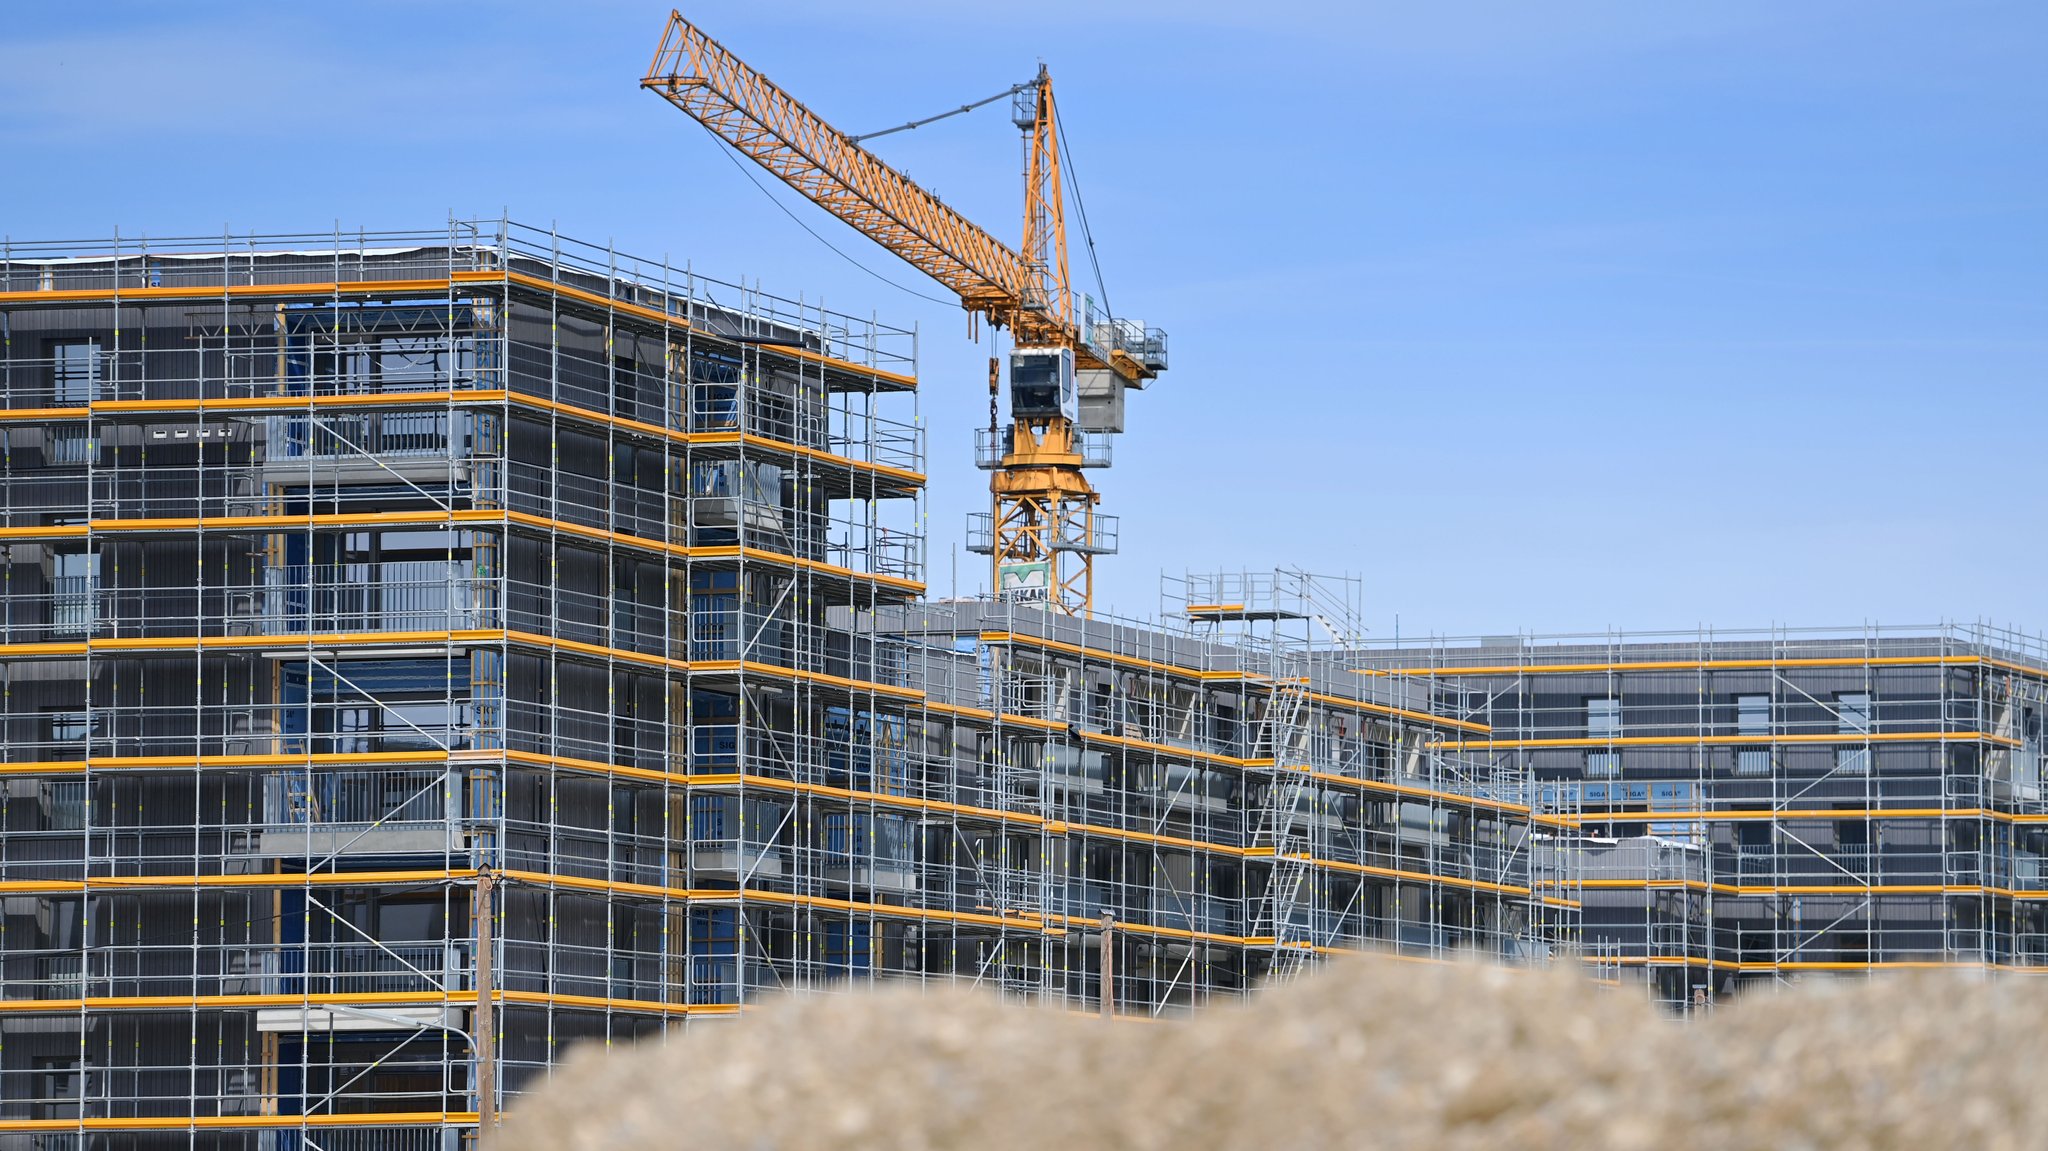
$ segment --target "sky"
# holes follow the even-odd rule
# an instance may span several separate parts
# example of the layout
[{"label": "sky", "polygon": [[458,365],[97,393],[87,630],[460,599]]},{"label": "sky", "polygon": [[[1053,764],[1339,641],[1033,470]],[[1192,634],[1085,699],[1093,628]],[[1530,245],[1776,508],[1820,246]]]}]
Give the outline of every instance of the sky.
[{"label": "sky", "polygon": [[[1113,307],[1170,333],[1172,369],[1131,401],[1113,469],[1096,475],[1124,551],[1098,561],[1098,606],[1141,617],[1157,610],[1160,572],[1294,568],[1359,577],[1373,636],[1979,621],[2048,629],[2048,489],[2042,465],[2048,386],[2048,5],[2026,2],[1477,0],[1441,4],[1070,0],[983,6],[915,0],[704,0],[685,14],[844,131],[865,132],[960,105],[1050,68]],[[929,461],[928,576],[934,595],[986,585],[985,560],[960,551],[965,516],[988,499],[969,439],[984,414],[986,355],[937,285],[764,175],[765,195],[704,128],[639,86],[669,9],[626,2],[116,3],[13,4],[0,28],[0,230],[17,239],[438,227],[450,215],[512,218],[918,330]],[[1001,105],[873,142],[877,153],[1013,244],[1022,203],[1017,134]],[[1076,289],[1098,291],[1075,237]]]}]

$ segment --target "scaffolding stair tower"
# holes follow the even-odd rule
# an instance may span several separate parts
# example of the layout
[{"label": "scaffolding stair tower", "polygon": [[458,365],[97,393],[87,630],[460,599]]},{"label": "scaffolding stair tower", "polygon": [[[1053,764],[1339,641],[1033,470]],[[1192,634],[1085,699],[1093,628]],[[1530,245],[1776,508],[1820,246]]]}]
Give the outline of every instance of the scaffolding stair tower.
[{"label": "scaffolding stair tower", "polygon": [[1253,931],[1254,936],[1273,939],[1268,981],[1283,980],[1300,972],[1316,952],[1315,921],[1314,826],[1309,814],[1318,796],[1312,782],[1309,752],[1312,746],[1310,685],[1306,678],[1290,678],[1275,684],[1254,759],[1268,762],[1265,800],[1250,838],[1250,847],[1262,854],[1270,851],[1271,864]]}]

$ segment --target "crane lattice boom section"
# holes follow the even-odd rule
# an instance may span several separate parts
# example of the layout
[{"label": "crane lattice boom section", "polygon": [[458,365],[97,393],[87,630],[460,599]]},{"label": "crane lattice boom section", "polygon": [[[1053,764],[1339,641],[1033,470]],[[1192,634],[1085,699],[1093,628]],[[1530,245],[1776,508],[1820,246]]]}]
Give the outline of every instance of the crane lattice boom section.
[{"label": "crane lattice boom section", "polygon": [[[957,293],[965,306],[981,312],[998,324],[1034,326],[1032,318],[1021,315],[1033,293],[1033,271],[1022,256],[853,141],[677,13],[673,15],[642,86],[654,90],[804,195]],[[1071,317],[1059,316],[1037,322],[1072,333]]]}]

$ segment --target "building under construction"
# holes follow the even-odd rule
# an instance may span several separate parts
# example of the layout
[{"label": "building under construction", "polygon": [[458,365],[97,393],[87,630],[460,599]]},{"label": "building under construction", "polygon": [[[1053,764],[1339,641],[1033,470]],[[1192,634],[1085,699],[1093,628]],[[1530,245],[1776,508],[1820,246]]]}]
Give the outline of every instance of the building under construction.
[{"label": "building under construction", "polygon": [[1641,980],[1655,998],[1679,1010],[1701,1009],[1752,983],[1924,967],[1994,970],[2048,968],[2048,810],[2041,783],[2042,721],[2048,713],[2048,650],[2039,639],[1989,627],[1942,627],[1494,638],[1385,648],[1363,662],[1374,676],[1433,684],[1435,708],[1486,728],[1446,745],[1457,756],[1477,756],[1534,788],[1534,800],[1558,830],[1537,852],[1539,889],[1581,904],[1584,958],[1616,977]]},{"label": "building under construction", "polygon": [[1513,960],[1544,956],[1575,932],[1576,895],[1539,889],[1532,868],[1577,824],[1538,803],[1522,761],[1493,754],[1489,722],[1435,677],[1359,674],[1354,590],[1290,576],[1178,583],[1168,625],[1086,620],[1013,603],[921,603],[923,442],[915,401],[915,334],[493,220],[426,232],[9,246],[0,256],[0,544],[5,550],[0,646],[0,1146],[427,1149],[457,1147],[574,1043],[662,1037],[776,991],[857,979],[973,981],[1021,998],[1092,1007],[1104,981],[1121,1011],[1158,1014],[1241,993],[1323,951],[1369,944],[1432,957],[1467,948]]}]

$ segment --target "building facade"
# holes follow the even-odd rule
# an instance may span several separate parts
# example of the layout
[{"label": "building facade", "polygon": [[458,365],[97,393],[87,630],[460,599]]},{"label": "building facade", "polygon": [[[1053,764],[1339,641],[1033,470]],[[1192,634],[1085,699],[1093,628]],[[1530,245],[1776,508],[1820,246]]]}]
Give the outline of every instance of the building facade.
[{"label": "building facade", "polygon": [[0,1147],[456,1148],[575,1042],[651,1039],[736,1013],[761,994],[852,979],[967,980],[1036,1001],[1094,1004],[1107,930],[1121,1009],[1156,1014],[1243,992],[1325,950],[1372,942],[1428,956],[1467,947],[1514,959],[1544,955],[1577,910],[1531,881],[1540,835],[1529,789],[1486,759],[1452,751],[1486,726],[1436,709],[1431,684],[1358,676],[1315,642],[1305,587],[1214,585],[1185,604],[1176,630],[1055,618],[1024,605],[921,605],[923,450],[915,396],[915,335],[495,220],[418,233],[9,246],[0,255],[0,975]]},{"label": "building facade", "polygon": [[2042,882],[2048,827],[2041,780],[2041,733],[2048,702],[2048,651],[2038,639],[1991,627],[1945,627],[1590,637],[1528,637],[1416,646],[1374,654],[1370,674],[1434,683],[1438,706],[1489,728],[1451,748],[1527,778],[1561,833],[1538,855],[1539,886],[1582,903],[1583,955],[1615,976],[1641,980],[1656,1000],[1680,1009],[1705,1008],[1751,984],[1925,967],[1994,971],[2048,967],[2048,886]]}]

